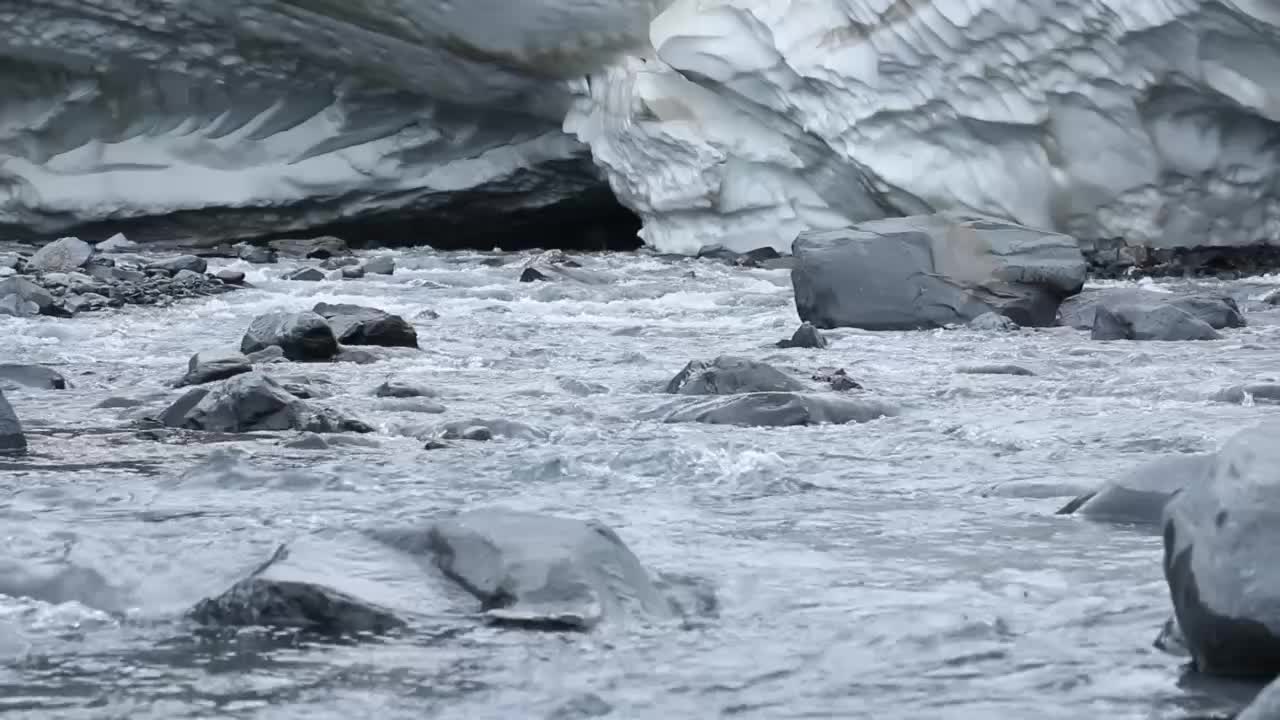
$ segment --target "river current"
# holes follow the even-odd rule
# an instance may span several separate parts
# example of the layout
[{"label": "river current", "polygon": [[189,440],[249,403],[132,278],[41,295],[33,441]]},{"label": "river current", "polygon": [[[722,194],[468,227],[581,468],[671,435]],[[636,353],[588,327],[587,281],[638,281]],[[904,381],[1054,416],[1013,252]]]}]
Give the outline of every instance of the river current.
[{"label": "river current", "polygon": [[[604,284],[518,283],[523,256],[398,252],[395,276],[313,283],[278,280],[292,265],[212,264],[246,270],[253,289],[162,308],[131,308],[65,320],[0,318],[0,361],[55,365],[74,386],[64,391],[21,389],[6,392],[29,432],[30,456],[0,463],[0,580],[23,598],[0,595],[0,715],[38,718],[626,718],[1125,719],[1210,717],[1239,707],[1252,689],[1200,680],[1151,644],[1170,610],[1155,532],[1054,515],[1072,496],[1161,454],[1202,452],[1274,410],[1209,400],[1223,386],[1280,375],[1280,309],[1249,302],[1280,279],[1220,285],[1240,298],[1251,325],[1204,343],[1099,343],[1068,327],[999,334],[963,329],[916,332],[829,331],[827,350],[777,349],[798,325],[788,273],[637,254],[583,256],[585,267],[608,278]],[[210,634],[181,619],[191,602],[224,589],[293,535],[321,528],[369,528],[492,505],[600,520],[613,527],[649,568],[706,578],[718,591],[717,615],[691,622],[602,627],[589,634],[502,629],[459,617],[378,641],[330,643],[261,633]],[[235,346],[253,317],[273,308],[307,309],[319,301],[369,304],[414,320],[423,350],[373,364],[271,365],[270,374],[310,379],[333,395],[321,401],[373,424],[374,435],[318,451],[285,446],[290,437],[208,438],[141,433],[128,423],[143,410],[97,407],[109,398],[136,398],[159,410],[180,392],[169,387],[195,351]],[[649,412],[672,402],[662,386],[689,361],[724,354],[760,359],[805,380],[820,366],[838,366],[902,413],[865,424],[778,429],[661,423]],[[435,424],[471,417],[520,421],[547,434],[426,450],[421,436]],[[432,416],[374,396],[372,389],[389,377],[428,385],[448,411]],[[1017,363],[1034,376],[960,374],[959,365]]]}]

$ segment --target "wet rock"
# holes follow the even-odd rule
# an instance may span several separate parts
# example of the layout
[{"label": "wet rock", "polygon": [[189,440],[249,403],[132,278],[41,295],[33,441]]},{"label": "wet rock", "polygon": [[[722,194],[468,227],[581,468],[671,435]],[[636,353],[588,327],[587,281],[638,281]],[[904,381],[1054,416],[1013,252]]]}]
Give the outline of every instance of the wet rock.
[{"label": "wet rock", "polygon": [[138,399],[122,397],[110,397],[98,403],[95,407],[97,409],[128,409],[140,407],[146,404],[144,401]]},{"label": "wet rock", "polygon": [[406,619],[416,613],[429,613],[444,604],[431,602],[430,580],[413,557],[355,533],[323,532],[305,536],[279,547],[271,558],[223,593],[198,603],[189,613],[196,622],[219,626],[260,626],[295,629],[328,636],[348,636],[389,633],[406,627]]},{"label": "wet rock", "polygon": [[734,356],[720,356],[710,361],[692,361],[668,383],[665,392],[672,394],[691,395],[724,395],[755,392],[802,392],[808,389],[803,383],[784,374],[771,366],[761,362]]},{"label": "wet rock", "polygon": [[0,298],[11,296],[16,296],[23,301],[36,305],[41,314],[49,314],[55,304],[55,299],[49,291],[28,279],[23,277],[8,277],[0,280]]},{"label": "wet rock", "polygon": [[[543,440],[547,438],[547,434],[543,431],[522,423],[499,419],[487,419],[471,418],[447,423],[438,428],[439,437],[446,440],[471,439],[479,439],[480,429],[487,431],[488,439],[496,437],[530,440]],[[463,438],[468,433],[474,436],[471,438]]]},{"label": "wet rock", "polygon": [[773,247],[763,247],[741,253],[728,249],[720,244],[705,246],[699,250],[696,257],[700,259],[716,260],[726,264],[741,267],[762,267],[766,261],[779,259],[780,255]]},{"label": "wet rock", "polygon": [[162,270],[174,275],[184,271],[200,274],[206,273],[207,267],[207,261],[200,257],[192,255],[181,255],[175,257],[154,261],[148,265],[148,269]]},{"label": "wet rock", "polygon": [[436,397],[439,393],[425,386],[397,380],[387,380],[375,389],[374,396],[384,398],[405,398]]},{"label": "wet rock", "polygon": [[[299,430],[320,433],[353,432],[369,432],[373,429],[360,421],[344,417],[331,410],[312,406],[291,394],[277,382],[258,372],[251,372],[233,377],[211,388],[193,406],[186,395],[167,411],[163,420],[168,426],[194,430],[234,433],[261,431]],[[175,412],[180,405],[186,409],[182,412]]]},{"label": "wet rock", "polygon": [[39,365],[13,364],[0,364],[0,387],[22,387],[46,390],[63,390],[71,386],[62,374],[50,368]]},{"label": "wet rock", "polygon": [[1273,678],[1280,673],[1280,567],[1271,561],[1280,539],[1280,444],[1275,443],[1280,424],[1273,421],[1239,432],[1223,445],[1200,480],[1189,483],[1167,503],[1164,514],[1164,569],[1178,623],[1197,669],[1206,674]]},{"label": "wet rock", "polygon": [[283,443],[283,447],[290,449],[313,450],[325,450],[331,447],[324,437],[320,435],[312,433],[305,433],[300,437]]},{"label": "wet rock", "polygon": [[73,237],[66,237],[46,244],[31,257],[27,264],[27,271],[43,273],[62,272],[70,272],[83,266],[93,254],[93,248],[87,243]]},{"label": "wet rock", "polygon": [[448,449],[452,448],[453,446],[445,442],[438,440],[429,440],[424,445],[423,449],[428,451]]},{"label": "wet rock", "polygon": [[281,348],[285,357],[293,361],[319,361],[331,359],[338,354],[339,348],[333,329],[324,318],[313,312],[290,313],[283,311],[277,311],[257,317],[251,324],[242,340],[240,352],[251,355],[274,345]]},{"label": "wet rock", "polygon": [[222,282],[233,285],[243,285],[245,280],[245,274],[244,272],[227,269],[222,269],[216,273],[215,277]]},{"label": "wet rock", "polygon": [[[325,259],[321,264],[321,268],[328,270],[338,270],[338,269],[359,267],[362,263],[359,259],[353,256],[339,256]],[[363,275],[363,270],[360,274]]]},{"label": "wet rock", "polygon": [[237,250],[237,257],[242,260],[254,264],[273,264],[278,261],[278,257],[277,253],[274,249],[267,247],[251,245],[240,245]]},{"label": "wet rock", "polygon": [[271,241],[269,247],[286,257],[323,260],[333,257],[350,255],[351,252],[346,242],[339,238],[330,236],[302,239],[283,239]]},{"label": "wet rock", "polygon": [[5,397],[3,391],[0,391],[0,455],[16,455],[25,453],[27,444],[20,421],[11,405]]},{"label": "wet rock", "polygon": [[1020,326],[1013,320],[1003,315],[993,312],[987,312],[979,316],[968,323],[968,327],[975,330],[991,332],[1011,332],[1019,330]]},{"label": "wet rock", "polygon": [[1153,646],[1168,654],[1183,657],[1191,657],[1187,648],[1185,639],[1175,617],[1170,617],[1164,624],[1156,639],[1153,643]]},{"label": "wet rock", "polygon": [[334,362],[343,363],[349,363],[362,365],[373,364],[377,362],[381,359],[378,355],[363,349],[358,348],[342,347],[334,358]]},{"label": "wet rock", "polygon": [[99,310],[105,308],[109,302],[109,298],[95,293],[87,293],[82,295],[72,294],[65,297],[62,302],[64,308],[71,314],[78,314],[82,312]]},{"label": "wet rock", "polygon": [[539,628],[591,629],[606,620],[621,620],[629,616],[662,618],[670,615],[669,606],[640,562],[614,531],[599,523],[498,509],[472,511],[435,523],[429,531],[428,547],[442,573],[480,600],[485,617],[491,622]]},{"label": "wet rock", "polygon": [[364,278],[365,274],[364,268],[359,267],[345,267],[341,269],[341,275],[343,279],[352,280]]},{"label": "wet rock", "polygon": [[365,274],[388,275],[393,275],[395,271],[396,267],[394,258],[390,256],[381,256],[372,259],[364,263],[361,267]]},{"label": "wet rock", "polygon": [[1272,383],[1254,383],[1250,384],[1233,386],[1214,393],[1211,397],[1212,401],[1236,404],[1243,404],[1249,401],[1256,403],[1266,403],[1271,404],[1280,403],[1280,384]]},{"label": "wet rock", "polygon": [[861,385],[851,378],[843,368],[821,367],[812,376],[813,380],[827,384],[834,390],[840,392],[863,389]]},{"label": "wet rock", "polygon": [[569,377],[558,377],[557,380],[558,385],[567,392],[577,396],[583,397],[600,394],[606,394],[610,392],[609,388],[601,384],[589,382]]},{"label": "wet rock", "polygon": [[20,272],[25,268],[26,262],[25,258],[20,254],[12,252],[4,252],[0,254],[0,269],[6,269]]},{"label": "wet rock", "polygon": [[32,317],[39,314],[40,308],[36,303],[24,299],[16,294],[10,294],[5,296],[0,297],[0,315],[4,315],[16,317]]},{"label": "wet rock", "polygon": [[1280,720],[1280,678],[1270,682],[1253,700],[1247,707],[1236,716],[1233,720]]},{"label": "wet rock", "polygon": [[1111,288],[1098,290],[1088,290],[1064,301],[1059,309],[1058,320],[1060,325],[1086,330],[1094,328],[1096,311],[1100,307],[1114,308],[1127,305],[1150,306],[1171,305],[1191,314],[1215,329],[1244,327],[1247,323],[1235,300],[1231,296],[1205,293],[1186,295],[1177,295],[1138,288]]},{"label": "wet rock", "polygon": [[982,364],[978,365],[969,365],[961,366],[956,369],[956,373],[963,374],[998,375],[1031,376],[1035,376],[1034,372],[1021,366],[1010,364]]},{"label": "wet rock", "polygon": [[339,341],[345,345],[372,345],[390,347],[418,348],[417,333],[413,326],[401,317],[375,308],[356,305],[319,303],[314,307],[314,312],[328,321]]},{"label": "wet rock", "polygon": [[137,249],[141,246],[138,243],[128,240],[126,236],[120,233],[118,233],[95,245],[94,248],[97,252],[106,253],[114,253],[129,252]]},{"label": "wet rock", "polygon": [[810,323],[805,322],[798,328],[790,339],[779,341],[776,345],[781,348],[800,348],[819,349],[826,348],[828,344],[826,339],[820,331]]},{"label": "wet rock", "polygon": [[877,400],[857,400],[813,394],[782,392],[761,392],[708,400],[670,413],[663,420],[669,423],[694,422],[710,424],[744,426],[770,426],[774,427],[865,422],[897,413],[891,406]]},{"label": "wet rock", "polygon": [[176,387],[191,386],[227,379],[243,373],[251,372],[253,368],[250,359],[242,353],[231,351],[205,351],[195,354],[190,358],[187,373],[177,382]]},{"label": "wet rock", "polygon": [[1095,310],[1091,339],[1100,341],[1119,340],[1150,341],[1203,341],[1220,339],[1221,335],[1206,323],[1182,309],[1167,304],[1163,305],[1134,305],[1098,306]]},{"label": "wet rock", "polygon": [[286,274],[282,279],[290,281],[300,281],[315,282],[324,280],[326,276],[324,272],[315,268],[302,268]]},{"label": "wet rock", "polygon": [[445,406],[435,401],[423,398],[386,398],[378,404],[379,409],[398,412],[407,412],[427,414],[443,414],[448,410]]},{"label": "wet rock", "polygon": [[283,349],[277,345],[273,345],[246,355],[251,364],[274,364],[283,362],[287,362]]},{"label": "wet rock", "polygon": [[1191,484],[1200,481],[1211,468],[1214,458],[1213,454],[1189,454],[1168,456],[1148,462],[1118,478],[1107,481],[1099,489],[1079,496],[1059,510],[1057,514],[1077,514],[1092,520],[1157,526],[1161,524],[1165,507],[1173,496]]},{"label": "wet rock", "polygon": [[549,281],[549,278],[535,268],[530,267],[524,269],[518,281],[524,283],[543,281]]},{"label": "wet rock", "polygon": [[1082,289],[1087,268],[1076,239],[996,220],[945,213],[869,221],[841,230],[803,232],[793,244],[795,267],[791,274],[799,317],[821,328],[847,326],[873,330],[911,330],[967,323],[988,312],[998,312],[1025,326],[1053,325],[1059,302]]},{"label": "wet rock", "polygon": [[207,387],[197,387],[185,393],[167,407],[156,420],[165,427],[181,427],[185,421],[187,415],[209,395],[211,389]]}]

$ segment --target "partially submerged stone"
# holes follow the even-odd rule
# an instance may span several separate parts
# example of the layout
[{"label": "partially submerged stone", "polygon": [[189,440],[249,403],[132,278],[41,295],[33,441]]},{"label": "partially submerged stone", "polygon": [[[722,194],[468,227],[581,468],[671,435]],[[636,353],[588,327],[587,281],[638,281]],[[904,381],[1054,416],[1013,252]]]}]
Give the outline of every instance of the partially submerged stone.
[{"label": "partially submerged stone", "polygon": [[258,371],[238,375],[210,388],[199,388],[176,401],[162,416],[162,422],[168,426],[194,430],[232,433],[293,430],[321,433],[352,432],[370,432],[371,428],[360,421],[344,417],[332,410],[313,406],[296,397],[273,380]]},{"label": "partially submerged stone", "polygon": [[1150,461],[1119,477],[1105,482],[1096,490],[1077,497],[1060,510],[1058,514],[1077,514],[1092,520],[1160,526],[1167,503],[1178,493],[1192,484],[1201,481],[1212,466],[1214,454],[1201,454],[1172,455]]},{"label": "partially submerged stone", "polygon": [[719,356],[712,360],[691,361],[666,386],[666,393],[686,395],[723,395],[756,392],[802,392],[808,389],[804,384],[765,363],[735,356]]},{"label": "partially submerged stone", "polygon": [[864,422],[896,414],[896,409],[886,403],[872,399],[856,399],[812,393],[760,392],[710,399],[669,413],[664,420],[669,423],[690,422],[724,425],[777,427]]},{"label": "partially submerged stone", "polygon": [[293,313],[282,311],[276,311],[259,316],[251,324],[242,340],[241,353],[252,355],[273,346],[279,347],[287,358],[294,361],[308,361],[329,360],[339,353],[338,342],[331,327],[325,319],[312,312]]},{"label": "partially submerged stone", "polygon": [[1219,339],[1223,337],[1207,323],[1182,309],[1170,304],[1158,305],[1132,305],[1098,306],[1095,310],[1091,338],[1097,340],[1174,341],[1203,341]]},{"label": "partially submerged stone", "polygon": [[249,372],[253,369],[251,360],[242,353],[231,351],[220,351],[216,350],[197,353],[190,358],[186,374],[176,383],[176,387],[199,385],[229,378],[240,374]]},{"label": "partially submerged stone", "polygon": [[403,318],[375,308],[349,304],[318,303],[312,311],[326,319],[331,326],[339,342],[345,345],[374,345],[388,347],[401,347],[418,348],[418,340],[415,328]]},{"label": "partially submerged stone", "polygon": [[25,453],[27,448],[27,442],[19,418],[11,405],[5,397],[2,390],[0,392],[0,455],[15,455]]}]

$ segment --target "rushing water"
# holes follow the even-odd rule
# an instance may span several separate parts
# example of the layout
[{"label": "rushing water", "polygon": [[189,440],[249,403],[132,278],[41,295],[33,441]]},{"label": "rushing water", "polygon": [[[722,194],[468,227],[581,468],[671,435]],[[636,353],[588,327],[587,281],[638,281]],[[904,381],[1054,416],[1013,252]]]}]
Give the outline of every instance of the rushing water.
[{"label": "rushing water", "polygon": [[[772,345],[797,325],[788,273],[630,255],[584,257],[588,269],[613,276],[607,284],[517,283],[520,257],[401,253],[396,276],[317,284],[275,280],[291,266],[241,266],[257,288],[164,309],[132,309],[65,320],[0,318],[0,360],[56,364],[74,389],[6,393],[30,430],[31,457],[0,465],[0,582],[27,586],[34,597],[0,598],[0,714],[46,718],[587,718],[1183,718],[1234,709],[1249,689],[1200,681],[1150,645],[1169,611],[1157,536],[1146,530],[1097,524],[1053,514],[1070,496],[1159,454],[1204,451],[1271,410],[1208,401],[1225,385],[1266,377],[1279,360],[1280,312],[1250,303],[1250,326],[1210,343],[1096,343],[1066,327],[997,336],[968,330],[903,333],[830,332],[827,350],[780,350]],[[606,521],[649,567],[708,578],[718,589],[719,616],[692,623],[605,627],[586,635],[489,628],[470,616],[381,641],[328,643],[249,633],[233,636],[200,633],[180,619],[191,600],[220,590],[293,534],[319,528],[368,528],[492,504]],[[415,319],[423,352],[370,365],[282,365],[270,373],[331,380],[329,403],[374,424],[373,443],[320,450],[290,449],[279,436],[197,442],[141,435],[127,424],[140,410],[95,408],[108,397],[140,398],[161,409],[193,351],[234,346],[253,316],[274,307],[307,308],[319,301],[365,303]],[[745,354],[806,378],[820,365],[843,366],[875,396],[899,405],[901,415],[862,425],[767,429],[662,424],[645,413],[672,401],[661,386],[691,358]],[[502,439],[429,451],[413,436],[443,421],[470,417],[511,419],[548,431],[547,439]],[[432,386],[448,413],[425,416],[373,397],[372,388],[391,376]],[[1035,377],[956,374],[958,364],[1016,362]],[[1241,299],[1260,295],[1261,285],[1231,287]]]}]

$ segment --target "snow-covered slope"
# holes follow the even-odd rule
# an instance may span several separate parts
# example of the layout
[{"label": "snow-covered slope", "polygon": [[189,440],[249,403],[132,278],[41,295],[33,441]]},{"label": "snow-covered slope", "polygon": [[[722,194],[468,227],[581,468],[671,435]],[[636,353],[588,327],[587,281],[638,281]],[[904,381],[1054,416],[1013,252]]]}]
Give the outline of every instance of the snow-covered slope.
[{"label": "snow-covered slope", "polygon": [[784,250],[802,227],[827,227],[869,217],[946,209],[979,211],[1087,237],[1117,237],[1157,246],[1244,244],[1280,237],[1280,2],[1260,0],[677,0],[650,28],[654,52],[644,61],[630,60],[596,76],[590,101],[579,103],[566,126],[588,142],[623,200],[643,214],[646,240],[668,250],[689,251],[712,241],[743,249],[767,243]]}]

